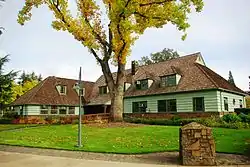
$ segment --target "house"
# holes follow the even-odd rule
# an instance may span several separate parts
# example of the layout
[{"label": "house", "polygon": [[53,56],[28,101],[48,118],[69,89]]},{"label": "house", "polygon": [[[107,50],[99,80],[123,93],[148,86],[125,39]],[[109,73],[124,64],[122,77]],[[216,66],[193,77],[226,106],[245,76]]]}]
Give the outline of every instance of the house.
[{"label": "house", "polygon": [[[78,92],[74,89],[75,84],[79,81],[76,80],[68,79],[51,76],[45,79],[32,89],[23,95],[11,104],[16,112],[20,115],[67,115],[75,115],[79,114],[79,96]],[[91,94],[94,83],[93,82],[83,81],[83,86],[85,90],[85,94],[82,99],[83,104],[88,103],[89,98]]]},{"label": "house", "polygon": [[[132,66],[130,70],[126,70],[126,77],[124,85],[124,113],[175,113],[214,112],[233,112],[235,108],[245,107],[245,92],[230,83],[222,77],[207,67],[200,53],[193,54],[170,60],[153,64],[137,67],[138,68]],[[86,106],[89,109],[99,106],[103,106],[103,109],[109,108],[111,103],[108,93],[108,89],[105,80],[104,76],[101,76],[95,83],[91,96],[90,101]],[[113,73],[113,77],[116,78],[116,73]]]},{"label": "house", "polygon": [[[235,108],[241,108],[246,106],[245,101],[245,92],[230,83],[222,77],[207,67],[200,53],[193,54],[170,60],[153,64],[137,67],[132,63],[132,68],[125,71],[124,96],[124,113],[128,114],[139,113],[185,113],[189,114],[196,113],[216,113],[233,112]],[[13,105],[18,106],[23,105],[28,115],[39,114],[47,114],[54,110],[53,106],[59,106],[57,114],[64,114],[65,112],[60,112],[60,106],[68,106],[66,113],[70,113],[70,106],[74,106],[75,110],[74,114],[77,114],[77,94],[73,88],[75,81],[71,80],[49,77],[32,90],[15,101]],[[110,112],[111,101],[109,95],[109,91],[103,75],[99,77],[95,83],[89,82],[84,82],[86,93],[84,97],[84,113],[106,113]],[[68,92],[61,94],[57,86],[65,85]],[[46,105],[46,113],[41,112]],[[116,78],[116,73],[113,73],[113,77]],[[69,81],[62,84],[63,81]],[[36,109],[31,109],[35,107],[36,105]],[[47,111],[47,109],[52,111]]]}]

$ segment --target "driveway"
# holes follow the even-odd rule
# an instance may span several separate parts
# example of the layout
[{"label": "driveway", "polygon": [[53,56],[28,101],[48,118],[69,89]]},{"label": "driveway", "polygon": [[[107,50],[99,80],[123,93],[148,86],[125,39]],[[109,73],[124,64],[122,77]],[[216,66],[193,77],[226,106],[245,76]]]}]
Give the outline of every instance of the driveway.
[{"label": "driveway", "polygon": [[[163,165],[145,164],[134,163],[118,162],[105,161],[91,160],[76,159],[63,157],[59,157],[45,156],[29,154],[20,153],[6,152],[0,151],[0,167],[84,167],[82,166],[89,167],[129,167],[163,167]],[[173,167],[177,167],[177,165],[168,165],[166,166]]]}]

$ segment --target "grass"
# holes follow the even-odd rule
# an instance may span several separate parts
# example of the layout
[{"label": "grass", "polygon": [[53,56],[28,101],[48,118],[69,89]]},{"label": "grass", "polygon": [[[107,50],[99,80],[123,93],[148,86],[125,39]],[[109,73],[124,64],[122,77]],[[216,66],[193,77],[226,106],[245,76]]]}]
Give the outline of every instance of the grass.
[{"label": "grass", "polygon": [[3,131],[11,130],[16,129],[30,127],[38,126],[37,125],[25,124],[0,124],[0,132]]},{"label": "grass", "polygon": [[[129,154],[134,153],[143,153],[169,151],[178,151],[179,147],[179,127],[173,126],[150,126],[128,127],[120,127],[106,128],[83,126],[82,133],[82,141],[84,146],[81,148],[74,147],[77,143],[77,125],[55,125],[51,126],[43,126],[32,128],[19,129],[14,131],[4,131],[0,132],[0,144],[16,145],[23,146],[36,147],[60,149],[71,150],[78,150],[96,152],[121,153]],[[232,129],[214,128],[213,132],[216,142],[216,151],[218,152],[243,154],[248,145],[247,141],[250,139],[250,130],[242,129],[238,130]]]}]

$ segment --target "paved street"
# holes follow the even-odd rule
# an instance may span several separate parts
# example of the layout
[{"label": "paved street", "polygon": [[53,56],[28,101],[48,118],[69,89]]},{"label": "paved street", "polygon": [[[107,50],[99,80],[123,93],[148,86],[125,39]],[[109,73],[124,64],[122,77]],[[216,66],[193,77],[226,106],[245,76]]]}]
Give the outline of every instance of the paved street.
[{"label": "paved street", "polygon": [[[146,167],[177,167],[180,165],[164,165],[144,164],[135,163],[117,162],[106,161],[90,160],[76,159],[63,157],[59,157],[45,156],[29,154],[20,153],[6,152],[0,151],[0,167],[81,167],[85,166],[98,167]],[[248,165],[242,165],[242,166],[246,167]],[[233,166],[231,167],[236,167],[237,165]]]}]

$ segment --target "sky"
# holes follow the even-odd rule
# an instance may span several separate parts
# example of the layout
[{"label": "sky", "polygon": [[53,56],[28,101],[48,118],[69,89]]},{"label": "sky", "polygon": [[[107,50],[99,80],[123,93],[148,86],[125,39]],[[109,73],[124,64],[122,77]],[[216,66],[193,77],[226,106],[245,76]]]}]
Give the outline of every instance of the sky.
[{"label": "sky", "polygon": [[[228,79],[229,70],[231,70],[236,84],[240,89],[249,90],[250,62],[250,0],[223,0],[204,0],[204,10],[200,13],[193,12],[189,17],[189,22],[192,26],[187,30],[188,35],[185,41],[181,40],[182,33],[177,30],[173,25],[169,24],[160,29],[149,29],[137,40],[132,48],[132,52],[127,61],[127,67],[131,65],[131,60],[137,60],[143,56],[147,56],[154,52],[160,51],[165,48],[171,48],[178,51],[182,55],[201,52],[207,66],[214,71],[223,77]],[[24,70],[27,72],[34,72],[40,74],[45,78],[48,76],[54,76],[78,79],[79,67],[81,66],[83,70],[83,74],[82,78],[85,80],[94,81],[102,74],[101,69],[97,64],[95,58],[89,53],[87,48],[84,47],[69,34],[66,32],[59,32],[52,29],[51,24],[53,17],[52,13],[45,7],[34,9],[32,20],[21,26],[16,22],[18,12],[22,7],[25,1],[7,0],[0,8],[0,26],[5,27],[5,32],[0,38],[0,56],[6,54],[10,54],[10,61],[5,67],[6,70]],[[115,66],[111,69],[115,72]],[[70,0],[72,4],[75,1]]]}]

